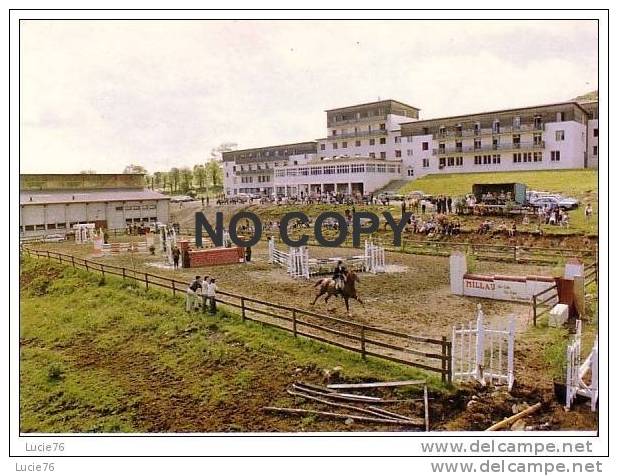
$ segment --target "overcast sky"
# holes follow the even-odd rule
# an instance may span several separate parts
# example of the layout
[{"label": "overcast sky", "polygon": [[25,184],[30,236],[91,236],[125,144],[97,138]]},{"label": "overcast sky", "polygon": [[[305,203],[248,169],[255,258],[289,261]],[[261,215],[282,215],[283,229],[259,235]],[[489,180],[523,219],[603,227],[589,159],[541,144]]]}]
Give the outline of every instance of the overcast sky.
[{"label": "overcast sky", "polygon": [[178,21],[24,21],[21,25],[21,173],[77,172],[88,168],[101,172],[121,172],[126,164],[141,164],[150,172],[207,161],[211,148],[229,140],[245,148],[317,139],[326,136],[326,109],[389,98],[420,107],[422,119],[567,100],[597,88],[597,27],[595,22],[573,21],[514,22],[326,21]]}]

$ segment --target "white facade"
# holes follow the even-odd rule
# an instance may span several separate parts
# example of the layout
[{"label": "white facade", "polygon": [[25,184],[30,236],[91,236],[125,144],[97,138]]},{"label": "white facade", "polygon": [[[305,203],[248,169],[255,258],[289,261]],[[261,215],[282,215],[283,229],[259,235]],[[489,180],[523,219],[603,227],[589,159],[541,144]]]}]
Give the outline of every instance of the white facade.
[{"label": "white facade", "polygon": [[294,196],[298,197],[315,196],[331,193],[341,193],[347,195],[361,195],[370,193],[401,177],[401,161],[356,157],[358,158],[319,159],[276,169],[274,178],[275,182],[275,193],[279,196]]},{"label": "white facade", "polygon": [[[393,180],[410,180],[430,174],[568,169],[598,167],[598,102],[582,105],[571,102],[429,120],[418,120],[418,109],[396,101],[386,100],[327,111],[327,135],[315,142],[315,152],[282,156],[281,160],[264,159],[265,149],[252,149],[238,153],[261,154],[254,162],[241,164],[224,158],[225,192],[228,197],[241,193],[258,193],[266,195],[296,195],[335,191],[345,193],[372,193]],[[396,162],[396,172],[372,173],[371,160]],[[323,166],[335,165],[335,173],[323,174]]]}]

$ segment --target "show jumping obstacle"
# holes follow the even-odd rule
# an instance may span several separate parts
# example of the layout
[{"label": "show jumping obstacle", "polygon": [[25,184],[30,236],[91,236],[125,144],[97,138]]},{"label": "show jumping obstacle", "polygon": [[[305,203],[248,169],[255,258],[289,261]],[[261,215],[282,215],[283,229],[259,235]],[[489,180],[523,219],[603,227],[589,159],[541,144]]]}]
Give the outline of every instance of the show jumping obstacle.
[{"label": "show jumping obstacle", "polygon": [[81,244],[93,242],[98,237],[94,223],[86,223],[84,224],[77,224],[73,225],[73,228],[75,236],[75,244]]},{"label": "show jumping obstacle", "polygon": [[354,271],[376,273],[386,271],[384,247],[375,245],[371,242],[365,241],[365,254],[354,256],[348,258],[310,259],[308,247],[304,246],[300,247],[290,247],[288,253],[276,249],[274,239],[268,240],[269,263],[274,263],[286,268],[289,275],[296,278],[310,279],[311,276],[330,274],[339,259],[345,262],[347,268]]},{"label": "show jumping obstacle", "polygon": [[452,336],[452,365],[453,379],[461,381],[470,380],[478,380],[482,385],[491,384],[506,384],[510,392],[514,382],[514,350],[515,328],[515,315],[510,315],[507,320],[502,320],[496,328],[485,327],[484,316],[480,303],[477,309],[477,317],[475,325],[471,320],[467,325],[454,326]]},{"label": "show jumping obstacle", "polygon": [[[581,359],[581,320],[576,320],[576,333],[571,343],[567,348],[566,358],[567,360],[566,383],[566,409],[570,408],[577,396],[582,396],[590,399],[590,406],[592,411],[596,411],[599,391],[599,372],[598,349],[598,334],[596,337],[592,350],[582,364]],[[590,385],[583,380],[590,371]]]}]

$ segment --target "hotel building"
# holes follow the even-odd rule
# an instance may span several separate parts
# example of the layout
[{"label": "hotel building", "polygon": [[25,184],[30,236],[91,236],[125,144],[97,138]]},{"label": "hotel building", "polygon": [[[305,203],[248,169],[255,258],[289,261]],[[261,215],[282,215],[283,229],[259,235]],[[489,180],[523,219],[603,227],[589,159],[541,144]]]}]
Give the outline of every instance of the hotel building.
[{"label": "hotel building", "polygon": [[369,194],[396,180],[395,186],[428,174],[562,169],[598,167],[598,102],[568,102],[424,120],[419,120],[419,109],[398,101],[386,100],[327,110],[327,137],[314,141],[223,153],[225,194],[230,197],[240,193],[287,196],[301,196],[332,192]]}]

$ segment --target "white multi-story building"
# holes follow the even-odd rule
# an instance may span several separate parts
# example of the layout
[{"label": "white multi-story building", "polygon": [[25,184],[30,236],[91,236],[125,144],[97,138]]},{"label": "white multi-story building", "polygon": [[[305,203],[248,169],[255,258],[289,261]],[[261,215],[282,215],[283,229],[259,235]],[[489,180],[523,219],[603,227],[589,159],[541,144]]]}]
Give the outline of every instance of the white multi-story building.
[{"label": "white multi-story building", "polygon": [[428,174],[558,169],[598,167],[598,102],[577,103],[572,101],[561,103],[425,120],[418,120],[419,109],[392,99],[327,110],[327,136],[316,141],[223,153],[225,195],[231,196],[241,193],[256,193],[265,195],[300,196],[332,192],[351,194],[370,194],[395,180],[411,180]]},{"label": "white multi-story building", "polygon": [[420,177],[428,174],[563,169],[588,167],[593,165],[588,161],[588,143],[589,113],[575,101],[547,105],[425,120],[401,124],[401,143],[411,146],[412,152],[404,158],[404,165],[410,177]]}]

